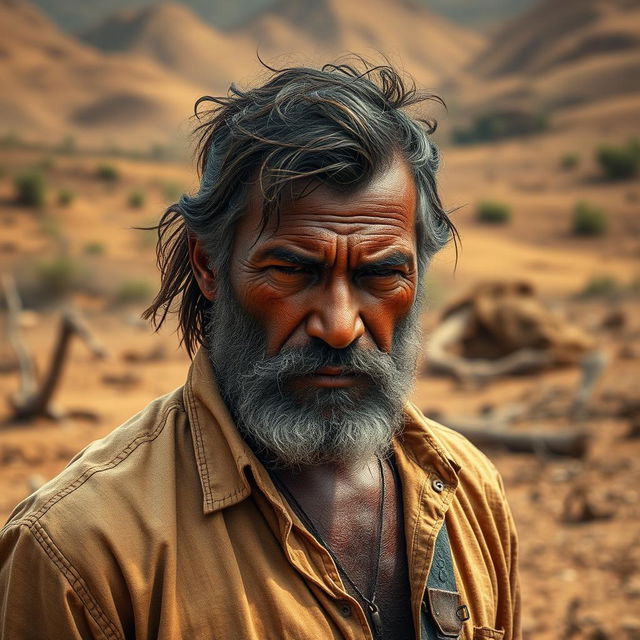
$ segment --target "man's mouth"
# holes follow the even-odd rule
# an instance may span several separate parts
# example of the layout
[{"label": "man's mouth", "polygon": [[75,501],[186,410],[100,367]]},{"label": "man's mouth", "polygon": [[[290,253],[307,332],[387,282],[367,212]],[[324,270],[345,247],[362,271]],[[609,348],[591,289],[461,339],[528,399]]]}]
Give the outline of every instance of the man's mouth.
[{"label": "man's mouth", "polygon": [[306,383],[319,388],[343,388],[361,385],[364,381],[364,377],[347,372],[344,368],[332,366],[318,368],[315,372],[304,377]]}]

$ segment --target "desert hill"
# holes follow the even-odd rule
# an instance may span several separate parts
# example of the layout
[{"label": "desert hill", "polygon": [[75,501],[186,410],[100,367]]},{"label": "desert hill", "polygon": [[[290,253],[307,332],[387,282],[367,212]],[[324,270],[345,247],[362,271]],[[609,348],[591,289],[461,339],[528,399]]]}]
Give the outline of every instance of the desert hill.
[{"label": "desert hill", "polygon": [[57,141],[69,133],[80,134],[85,142],[131,146],[166,141],[169,132],[175,132],[191,111],[194,100],[203,90],[166,71],[150,60],[106,56],[63,33],[32,5],[21,0],[3,0],[0,4],[0,39],[3,57],[0,74],[3,91],[0,103],[0,119],[4,133],[11,131],[22,138]]},{"label": "desert hill", "polygon": [[[480,3],[476,0],[413,0],[414,4],[425,6],[453,21],[476,28],[487,28],[515,15],[531,5],[536,0],[484,0]],[[81,32],[102,21],[114,12],[149,5],[151,0],[111,0],[107,3],[89,2],[85,0],[32,0],[66,32],[76,33]],[[279,0],[236,0],[232,2],[212,2],[208,0],[184,0],[184,4],[207,22],[223,30],[236,28],[259,13],[276,4]]]},{"label": "desert hill", "polygon": [[183,4],[168,2],[118,12],[81,34],[81,38],[87,43],[107,52],[123,52],[142,55],[155,61],[188,80],[209,88],[215,92],[225,91],[230,82],[236,80],[257,64],[254,53],[256,45],[241,34],[230,36],[208,25]]},{"label": "desert hill", "polygon": [[636,0],[570,0],[560,3],[549,0],[543,0],[526,14],[508,23],[467,68],[467,82],[460,89],[461,102],[469,111],[480,112],[512,108],[547,114],[604,101],[614,101],[640,95],[640,3]]},{"label": "desert hill", "polygon": [[143,54],[188,79],[211,87],[216,91],[224,91],[231,81],[252,78],[259,69],[255,51],[272,63],[318,63],[352,51],[380,59],[379,52],[384,52],[416,76],[421,84],[438,85],[456,73],[484,44],[483,37],[465,28],[457,26],[425,9],[401,0],[370,0],[365,7],[361,2],[346,3],[335,0],[293,1],[282,0],[234,30],[224,32],[206,24],[183,4],[163,3],[117,13],[81,35],[86,42],[105,51]]},{"label": "desert hill", "polygon": [[473,68],[485,76],[497,76],[519,73],[539,74],[557,69],[562,66],[584,60],[614,56],[640,51],[640,3],[635,0],[570,0],[560,3],[550,0],[544,0],[528,12],[505,25],[496,35],[486,53]]},{"label": "desert hill", "polygon": [[365,2],[343,2],[339,0],[282,0],[276,5],[250,21],[234,33],[248,33],[260,45],[260,51],[270,56],[294,57],[301,52],[316,61],[320,55],[336,55],[352,52],[374,57],[381,51],[415,76],[420,85],[437,89],[453,77],[485,45],[484,37],[473,31],[455,24],[420,5],[402,0],[369,0]]}]

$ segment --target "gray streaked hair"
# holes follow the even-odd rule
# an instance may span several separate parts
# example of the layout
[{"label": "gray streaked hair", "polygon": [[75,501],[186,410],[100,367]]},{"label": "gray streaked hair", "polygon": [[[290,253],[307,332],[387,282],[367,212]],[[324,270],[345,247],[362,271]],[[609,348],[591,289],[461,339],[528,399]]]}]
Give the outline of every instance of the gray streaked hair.
[{"label": "gray streaked hair", "polygon": [[[435,177],[439,164],[439,153],[430,136],[436,128],[436,121],[413,118],[405,109],[428,100],[443,101],[433,94],[420,93],[390,65],[373,66],[360,59],[358,64],[328,64],[319,69],[300,67],[269,69],[272,75],[262,86],[245,90],[232,86],[225,97],[202,96],[196,103],[200,187],[196,194],[183,196],[164,213],[158,225],[157,260],[161,273],[161,289],[143,315],[159,328],[171,310],[178,313],[182,341],[191,356],[206,339],[206,315],[212,303],[201,294],[188,260],[188,234],[193,234],[203,242],[212,268],[226,274],[231,256],[235,226],[246,210],[251,187],[258,184],[263,202],[262,229],[275,215],[276,221],[282,199],[300,197],[299,187],[317,181],[339,191],[356,190],[387,166],[398,152],[411,168],[417,191],[416,226],[419,282],[422,282],[430,258],[452,238],[457,239],[457,232],[438,196]],[[215,106],[199,115],[198,108],[207,102]]]}]

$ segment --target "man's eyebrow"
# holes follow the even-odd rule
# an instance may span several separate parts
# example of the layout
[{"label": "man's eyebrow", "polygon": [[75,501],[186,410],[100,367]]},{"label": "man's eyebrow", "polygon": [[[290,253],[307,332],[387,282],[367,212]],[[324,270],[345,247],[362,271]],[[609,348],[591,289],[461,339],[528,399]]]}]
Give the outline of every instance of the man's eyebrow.
[{"label": "man's eyebrow", "polygon": [[289,248],[283,247],[274,247],[266,250],[260,257],[262,259],[270,258],[279,260],[302,266],[314,266],[312,267],[322,266],[324,263],[320,260],[298,253]]},{"label": "man's eyebrow", "polygon": [[359,268],[385,268],[401,266],[410,266],[413,262],[413,257],[401,251],[394,251],[394,252],[382,258],[363,262]]}]

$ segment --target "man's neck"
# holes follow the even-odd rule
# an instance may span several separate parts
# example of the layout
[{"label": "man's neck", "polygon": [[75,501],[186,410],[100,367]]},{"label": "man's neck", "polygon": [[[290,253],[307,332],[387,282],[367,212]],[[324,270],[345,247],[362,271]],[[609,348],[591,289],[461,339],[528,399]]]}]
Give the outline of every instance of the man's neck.
[{"label": "man's neck", "polygon": [[367,599],[375,595],[384,622],[385,637],[403,639],[413,637],[407,564],[406,560],[401,488],[390,462],[380,461],[374,456],[367,460],[350,463],[331,463],[275,472],[277,483],[283,485],[285,494],[291,493],[294,512],[302,508],[302,521],[338,561],[345,588],[367,611],[367,605],[349,583],[354,582]]}]

